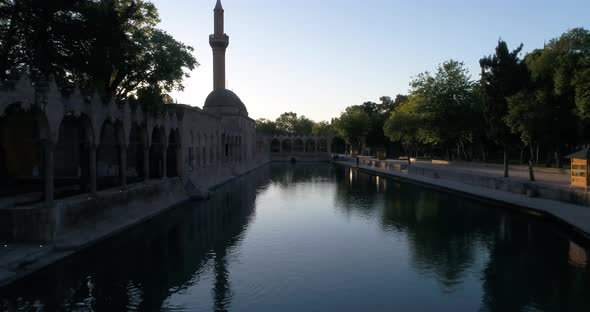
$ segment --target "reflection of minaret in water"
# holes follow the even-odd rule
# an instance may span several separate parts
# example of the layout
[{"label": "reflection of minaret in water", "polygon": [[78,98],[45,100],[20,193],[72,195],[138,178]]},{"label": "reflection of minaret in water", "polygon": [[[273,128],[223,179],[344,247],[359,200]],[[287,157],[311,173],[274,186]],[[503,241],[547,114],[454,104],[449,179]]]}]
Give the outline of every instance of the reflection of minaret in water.
[{"label": "reflection of minaret in water", "polygon": [[213,78],[214,90],[225,89],[225,56],[226,50],[229,44],[229,37],[224,32],[224,10],[220,0],[217,1],[214,11],[214,34],[210,35],[209,42],[213,52]]},{"label": "reflection of minaret in water", "polygon": [[214,302],[214,311],[227,311],[229,307],[229,303],[231,298],[231,288],[229,277],[228,264],[226,258],[226,250],[224,245],[223,248],[216,249],[215,252],[214,268],[215,276],[215,282],[213,290]]}]

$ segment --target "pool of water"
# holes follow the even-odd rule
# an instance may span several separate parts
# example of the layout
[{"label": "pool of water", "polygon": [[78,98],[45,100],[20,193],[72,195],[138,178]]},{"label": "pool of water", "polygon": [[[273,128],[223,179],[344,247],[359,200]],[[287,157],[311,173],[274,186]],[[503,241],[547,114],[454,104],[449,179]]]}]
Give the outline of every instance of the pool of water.
[{"label": "pool of water", "polygon": [[189,203],[45,270],[1,292],[0,310],[37,311],[386,311],[590,311],[590,277],[587,266],[588,246],[560,228],[544,221],[456,195],[328,164],[271,164],[216,189],[211,200]]}]

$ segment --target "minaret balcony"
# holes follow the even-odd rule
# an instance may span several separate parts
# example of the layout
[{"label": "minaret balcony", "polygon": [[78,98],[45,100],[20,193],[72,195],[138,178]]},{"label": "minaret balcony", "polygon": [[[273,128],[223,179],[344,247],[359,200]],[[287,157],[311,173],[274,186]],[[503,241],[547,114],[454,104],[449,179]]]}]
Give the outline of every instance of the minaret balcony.
[{"label": "minaret balcony", "polygon": [[209,36],[209,42],[211,47],[214,48],[226,48],[229,44],[229,38],[230,37],[225,34],[213,34]]}]

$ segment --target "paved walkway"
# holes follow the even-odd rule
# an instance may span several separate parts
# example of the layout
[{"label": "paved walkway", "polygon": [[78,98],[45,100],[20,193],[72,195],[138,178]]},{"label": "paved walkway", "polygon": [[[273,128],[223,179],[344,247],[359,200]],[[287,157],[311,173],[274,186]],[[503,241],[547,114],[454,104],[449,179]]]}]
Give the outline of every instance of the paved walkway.
[{"label": "paved walkway", "polygon": [[[452,171],[491,177],[503,177],[504,171],[503,165],[499,164],[493,164],[477,162],[466,162],[460,161],[447,164],[435,164],[429,161],[412,162],[412,166],[416,167],[441,170],[450,170]],[[539,167],[535,167],[534,172],[536,183],[543,184],[548,186],[566,189],[570,189],[570,171],[565,169]],[[524,165],[511,165],[509,169],[510,180],[514,181],[525,182],[529,181],[529,177],[528,166]],[[385,160],[388,162],[403,164],[407,164],[407,161],[395,160]],[[368,157],[365,159],[373,159]]]},{"label": "paved walkway", "polygon": [[[413,174],[361,165],[360,169],[380,174],[399,178],[439,187],[448,190],[453,191],[502,204],[518,209],[524,212],[533,212],[534,214],[547,216],[555,219],[571,227],[571,229],[590,240],[590,208],[583,206],[545,199],[529,197],[504,191],[470,185],[458,182],[442,179],[437,179]],[[345,161],[336,161],[335,163],[351,167],[356,167],[355,162]],[[481,173],[489,173],[482,169]],[[470,173],[478,172],[471,170]],[[552,177],[550,172],[547,176]],[[496,171],[491,170],[492,174]]]}]

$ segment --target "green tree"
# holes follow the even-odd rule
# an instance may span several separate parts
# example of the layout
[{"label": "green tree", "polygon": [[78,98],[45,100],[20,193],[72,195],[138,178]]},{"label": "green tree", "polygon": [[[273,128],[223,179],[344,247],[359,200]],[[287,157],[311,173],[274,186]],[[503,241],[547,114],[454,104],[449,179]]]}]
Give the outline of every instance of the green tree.
[{"label": "green tree", "polygon": [[428,72],[420,73],[411,83],[410,101],[414,101],[416,111],[422,122],[420,134],[420,140],[425,144],[439,145],[447,151],[446,156],[450,158],[450,148],[455,146],[465,154],[465,143],[473,140],[473,130],[468,118],[472,113],[475,101],[475,85],[463,63],[454,60],[450,60],[438,66],[436,73],[433,75]]},{"label": "green tree", "polygon": [[298,120],[297,114],[293,112],[285,112],[278,117],[275,122],[276,123],[277,131],[281,134],[291,135],[295,134],[297,120]]},{"label": "green tree", "polygon": [[543,104],[550,110],[552,118],[551,123],[552,129],[543,136],[546,142],[553,146],[555,160],[557,167],[562,167],[561,154],[560,149],[565,140],[576,140],[578,128],[585,128],[584,139],[588,138],[588,128],[590,121],[590,78],[590,32],[581,28],[569,30],[558,38],[551,40],[544,48],[533,51],[526,58],[526,62],[530,70],[533,81],[538,92],[543,92]]},{"label": "green tree", "polygon": [[276,123],[270,120],[264,118],[260,118],[256,120],[256,132],[272,136],[277,135],[277,128]]},{"label": "green tree", "polygon": [[300,135],[308,136],[312,134],[312,133],[314,122],[310,119],[304,116],[300,116],[295,124],[295,134]]},{"label": "green tree", "polygon": [[326,121],[323,121],[315,123],[314,124],[312,128],[312,133],[314,136],[321,137],[331,137],[336,135],[336,130],[335,130],[333,125],[330,123]]},{"label": "green tree", "polygon": [[508,107],[508,112],[505,118],[506,123],[514,133],[518,135],[523,143],[529,147],[529,179],[535,182],[533,167],[534,151],[533,146],[544,134],[547,130],[547,125],[548,115],[546,101],[544,97],[545,94],[541,91],[533,91],[525,89],[508,98],[507,97]]},{"label": "green tree", "polygon": [[157,10],[151,2],[142,0],[58,0],[54,1],[32,0],[6,1],[2,0],[0,6],[0,76],[6,76],[9,69],[14,67],[31,75],[33,79],[41,79],[53,74],[61,85],[77,84],[84,88],[91,88],[104,95],[115,95],[119,100],[141,94],[162,95],[173,90],[183,88],[182,81],[198,64],[192,54],[193,49],[175,40],[169,35],[156,27],[159,21]]},{"label": "green tree", "polygon": [[358,148],[364,141],[369,131],[370,119],[367,113],[359,106],[350,106],[343,112],[341,114],[339,118],[334,119],[333,124],[338,134],[343,138]]},{"label": "green tree", "polygon": [[386,136],[393,142],[400,142],[405,153],[408,159],[408,164],[411,164],[410,159],[410,149],[413,145],[416,151],[419,140],[419,133],[421,125],[420,117],[418,115],[416,109],[417,104],[414,97],[409,100],[404,102],[397,107],[394,112],[392,112],[384,124],[383,130]]},{"label": "green tree", "polygon": [[278,133],[282,134],[291,135],[311,135],[314,122],[303,115],[298,117],[297,113],[291,112],[285,112],[278,117],[275,122]]},{"label": "green tree", "polygon": [[490,138],[503,147],[504,153],[504,177],[509,177],[509,147],[514,141],[514,136],[511,130],[506,123],[505,118],[508,113],[508,104],[506,98],[512,96],[523,89],[528,74],[526,64],[518,57],[522,50],[522,44],[516,49],[510,52],[505,41],[500,38],[494,54],[480,59],[481,73],[481,88],[484,107],[484,112],[488,129],[488,134]]}]

